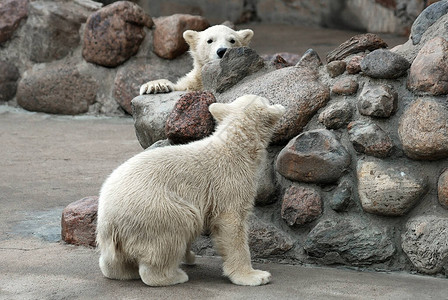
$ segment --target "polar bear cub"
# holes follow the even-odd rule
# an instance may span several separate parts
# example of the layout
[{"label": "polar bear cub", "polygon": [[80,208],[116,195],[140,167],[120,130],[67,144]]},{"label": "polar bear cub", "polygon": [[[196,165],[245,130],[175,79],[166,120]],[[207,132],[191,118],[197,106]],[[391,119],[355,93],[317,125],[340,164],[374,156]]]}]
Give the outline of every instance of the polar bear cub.
[{"label": "polar bear cub", "polygon": [[151,149],[138,154],[117,168],[104,183],[100,192],[98,213],[97,242],[101,255],[99,261],[100,268],[105,277],[116,279],[140,279],[149,286],[161,286],[172,285],[188,281],[188,275],[178,267],[182,260],[193,265],[196,256],[190,250],[191,243],[205,229],[210,230],[214,244],[223,259],[223,273],[234,283],[240,285],[260,285],[268,283],[271,276],[269,272],[252,269],[248,241],[248,216],[253,207],[256,185],[255,175],[268,145],[276,123],[285,110],[282,105],[270,105],[267,99],[252,95],[245,95],[228,104],[216,103],[210,105],[209,110],[219,124],[214,134],[204,139],[187,144]]},{"label": "polar bear cub", "polygon": [[222,58],[228,48],[233,48],[237,47],[248,46],[253,35],[253,31],[249,29],[236,31],[224,25],[215,25],[201,32],[188,30],[183,33],[183,36],[190,48],[190,53],[193,58],[193,70],[178,80],[175,84],[166,79],[162,79],[148,82],[142,85],[140,89],[140,95],[152,93],[162,93],[174,91],[198,91],[203,90],[202,77],[202,67],[210,61]]}]

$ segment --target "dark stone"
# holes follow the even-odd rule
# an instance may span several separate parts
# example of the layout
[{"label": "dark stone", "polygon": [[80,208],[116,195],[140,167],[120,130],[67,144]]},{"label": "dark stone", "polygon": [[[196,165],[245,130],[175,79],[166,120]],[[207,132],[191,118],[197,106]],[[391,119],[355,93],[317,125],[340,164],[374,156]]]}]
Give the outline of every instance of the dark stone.
[{"label": "dark stone", "polygon": [[96,245],[96,229],[97,221],[98,197],[93,196],[91,197],[87,197],[70,204],[63,210],[61,221],[61,239],[70,244],[95,247]]},{"label": "dark stone", "polygon": [[145,36],[144,26],[151,28],[153,24],[151,17],[147,15],[138,5],[128,1],[118,1],[99,10],[91,15],[87,20],[83,41],[83,57],[89,62],[108,67],[114,67],[121,64],[137,53],[139,47]]},{"label": "dark stone", "polygon": [[346,62],[337,60],[329,63],[328,63],[326,67],[327,71],[332,78],[336,77],[344,73],[344,72],[346,68]]},{"label": "dark stone", "polygon": [[442,207],[443,207],[448,210],[448,169],[445,169],[441,175],[439,176],[438,183],[438,200]]},{"label": "dark stone", "polygon": [[28,0],[2,0],[0,3],[0,44],[10,39],[15,31],[19,26],[21,21],[28,16]]},{"label": "dark stone", "polygon": [[357,107],[360,113],[367,116],[376,117],[388,118],[396,112],[398,104],[398,97],[397,92],[393,91],[391,87],[384,85],[377,85],[365,84],[361,92],[358,97]]},{"label": "dark stone", "polygon": [[351,181],[347,180],[342,180],[339,184],[330,201],[330,207],[334,210],[338,212],[346,211],[352,202],[352,187],[353,183]]},{"label": "dark stone", "polygon": [[44,70],[31,70],[27,72],[19,83],[17,91],[17,103],[26,110],[58,114],[76,115],[87,112],[90,105],[96,101],[96,97],[98,86],[96,80],[89,75],[81,74],[76,66],[58,62],[52,65],[48,65]]},{"label": "dark stone", "polygon": [[333,84],[331,91],[335,94],[342,95],[351,95],[356,93],[359,87],[358,83],[349,77],[344,77],[339,79]]},{"label": "dark stone", "polygon": [[378,49],[366,55],[360,64],[363,74],[373,78],[389,79],[393,79],[398,78],[405,75],[410,66],[409,62],[405,58],[398,54],[385,49]]},{"label": "dark stone", "polygon": [[313,228],[309,234],[305,242],[304,248],[308,255],[315,258],[326,264],[340,263],[354,265],[367,265],[386,261],[390,259],[395,252],[395,247],[390,235],[379,228],[366,223],[362,220],[355,217],[344,217],[335,219],[322,221]]},{"label": "dark stone", "polygon": [[308,49],[302,56],[299,61],[295,66],[298,67],[307,67],[312,69],[316,69],[320,66],[322,65],[321,59],[316,51],[312,49]]},{"label": "dark stone", "polygon": [[433,4],[428,7],[422,12],[419,15],[412,25],[410,37],[414,45],[418,44],[426,30],[433,24],[442,16],[448,12],[448,1],[440,1]]},{"label": "dark stone", "polygon": [[386,132],[385,132],[377,125],[368,121],[359,120],[349,123],[348,128],[349,138],[353,145],[356,151],[362,153],[373,156],[381,158],[385,158],[390,156],[393,145],[392,141]]},{"label": "dark stone", "polygon": [[337,129],[349,123],[352,117],[353,113],[353,109],[351,104],[347,101],[340,101],[333,103],[325,108],[320,114],[318,118],[320,122],[324,124],[326,128],[333,129]]},{"label": "dark stone", "polygon": [[326,58],[328,63],[335,60],[342,60],[348,56],[354,54],[368,50],[371,51],[381,48],[385,48],[388,46],[378,35],[370,33],[366,33],[355,36],[343,43],[338,47],[329,53]]},{"label": "dark stone", "polygon": [[276,163],[276,169],[280,174],[289,179],[295,181],[310,182],[327,183],[337,181],[348,167],[350,164],[350,156],[347,151],[330,131],[323,129],[319,129],[302,133],[290,141],[281,151],[278,156]]},{"label": "dark stone", "polygon": [[190,92],[183,95],[177,102],[173,110],[166,121],[165,133],[169,140],[174,144],[182,144],[201,139],[209,135],[213,132],[215,124],[212,116],[208,109],[209,105],[216,102],[216,100],[213,94],[209,92]]},{"label": "dark stone", "polygon": [[15,96],[17,88],[17,82],[20,76],[18,69],[12,64],[4,61],[0,61],[0,102],[5,101],[9,101]]},{"label": "dark stone", "polygon": [[288,188],[283,196],[281,212],[281,216],[289,226],[302,225],[313,221],[321,215],[323,210],[323,205],[321,197],[315,189],[293,185]]}]

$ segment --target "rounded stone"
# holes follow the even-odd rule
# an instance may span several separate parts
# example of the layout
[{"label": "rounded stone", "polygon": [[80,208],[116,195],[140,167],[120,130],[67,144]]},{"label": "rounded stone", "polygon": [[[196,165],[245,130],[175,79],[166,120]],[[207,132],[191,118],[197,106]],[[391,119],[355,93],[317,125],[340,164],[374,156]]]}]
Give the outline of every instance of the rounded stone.
[{"label": "rounded stone", "polygon": [[381,158],[385,158],[389,156],[393,147],[392,141],[388,134],[381,129],[377,124],[372,123],[369,121],[358,120],[358,121],[351,122],[348,126],[349,139],[352,143],[356,151],[362,153],[373,156]]},{"label": "rounded stone", "polygon": [[339,101],[334,103],[333,103],[325,108],[319,115],[318,120],[325,125],[326,128],[333,129],[337,129],[347,124],[351,120],[353,113],[353,109],[351,104],[347,101]]},{"label": "rounded stone", "polygon": [[409,62],[405,58],[398,54],[384,49],[378,49],[366,55],[362,60],[360,65],[363,74],[373,78],[389,79],[393,79],[398,78],[405,75],[410,66]]},{"label": "rounded stone", "polygon": [[281,212],[281,216],[289,226],[302,225],[313,221],[321,215],[323,210],[322,206],[323,206],[321,197],[315,189],[293,185],[288,188],[283,196]]},{"label": "rounded stone", "polygon": [[445,169],[441,175],[439,176],[438,183],[438,200],[441,205],[446,209],[448,209],[448,169]]},{"label": "rounded stone", "polygon": [[328,73],[329,73],[330,77],[334,78],[344,73],[344,72],[346,68],[346,62],[337,60],[338,61],[333,61],[327,64],[326,68]]},{"label": "rounded stone", "polygon": [[365,84],[360,94],[359,94],[357,103],[358,111],[363,115],[374,117],[388,118],[396,112],[398,104],[398,94],[390,87],[385,85],[381,85]]},{"label": "rounded stone", "polygon": [[358,83],[349,77],[344,77],[339,79],[332,85],[331,92],[335,94],[342,95],[351,95],[356,93],[359,87]]},{"label": "rounded stone", "polygon": [[17,88],[17,82],[20,76],[20,74],[16,66],[8,62],[0,61],[0,101],[9,101],[15,96]]},{"label": "rounded stone", "polygon": [[26,18],[28,14],[28,0],[2,0],[0,3],[0,44],[10,39],[14,33],[19,26],[22,19]]},{"label": "rounded stone", "polygon": [[357,55],[353,57],[347,62],[346,69],[347,73],[350,74],[356,74],[360,72],[361,72],[361,62],[365,56],[363,55]]}]

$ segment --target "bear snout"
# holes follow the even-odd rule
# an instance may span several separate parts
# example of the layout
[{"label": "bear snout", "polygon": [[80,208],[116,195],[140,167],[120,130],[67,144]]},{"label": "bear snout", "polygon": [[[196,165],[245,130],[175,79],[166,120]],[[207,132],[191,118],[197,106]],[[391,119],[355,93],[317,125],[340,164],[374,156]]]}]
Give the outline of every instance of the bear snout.
[{"label": "bear snout", "polygon": [[217,50],[217,54],[219,58],[222,58],[225,53],[227,49],[228,48],[220,48]]}]

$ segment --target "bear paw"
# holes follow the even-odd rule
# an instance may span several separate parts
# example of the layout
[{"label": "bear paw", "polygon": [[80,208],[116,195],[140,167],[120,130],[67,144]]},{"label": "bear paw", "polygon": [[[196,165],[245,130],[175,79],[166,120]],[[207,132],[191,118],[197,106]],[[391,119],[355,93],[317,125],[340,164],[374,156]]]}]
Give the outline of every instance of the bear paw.
[{"label": "bear paw", "polygon": [[254,286],[263,285],[269,283],[269,282],[271,278],[271,274],[268,272],[260,270],[251,270],[253,271],[242,273],[235,273],[230,276],[230,280],[235,284],[239,285]]},{"label": "bear paw", "polygon": [[172,91],[174,91],[174,84],[170,81],[166,79],[161,79],[159,80],[151,81],[146,83],[141,86],[140,91],[140,95],[154,93],[152,94],[161,93],[168,93]]}]

